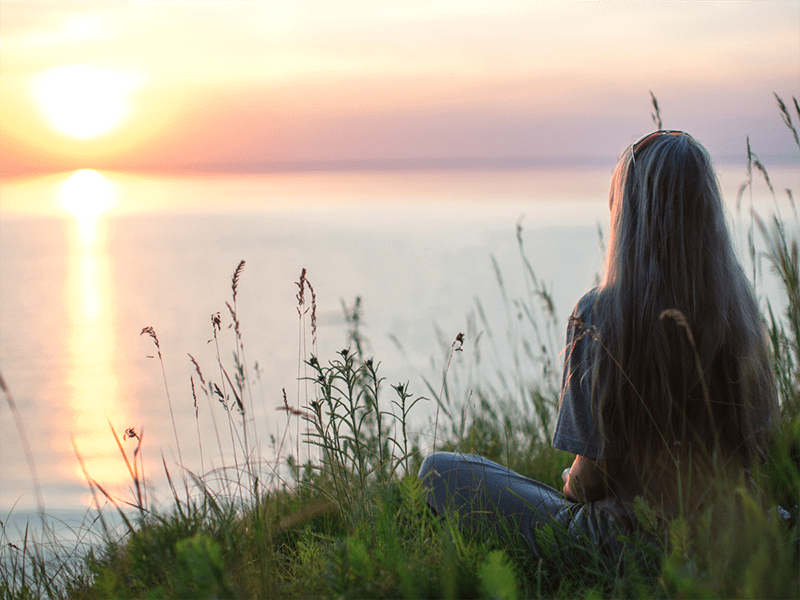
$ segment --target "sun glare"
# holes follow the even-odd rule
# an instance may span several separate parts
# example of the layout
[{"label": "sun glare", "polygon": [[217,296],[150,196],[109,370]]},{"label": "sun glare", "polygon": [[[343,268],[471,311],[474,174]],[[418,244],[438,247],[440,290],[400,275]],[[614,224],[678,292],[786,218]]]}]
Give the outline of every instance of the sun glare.
[{"label": "sun glare", "polygon": [[69,65],[51,69],[37,76],[33,81],[33,90],[35,101],[46,119],[54,129],[68,136],[79,139],[91,139],[106,134],[120,126],[130,114],[129,95],[141,85],[141,79],[139,75],[84,65]]},{"label": "sun glare", "polygon": [[62,207],[79,220],[90,220],[96,218],[111,208],[115,200],[115,189],[113,183],[96,171],[88,169],[82,169],[72,174],[62,185],[60,193]]}]

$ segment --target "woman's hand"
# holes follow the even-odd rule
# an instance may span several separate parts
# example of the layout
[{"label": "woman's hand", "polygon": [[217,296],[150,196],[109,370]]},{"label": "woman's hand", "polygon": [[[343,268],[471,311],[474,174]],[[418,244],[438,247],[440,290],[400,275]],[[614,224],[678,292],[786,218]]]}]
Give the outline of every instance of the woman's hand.
[{"label": "woman's hand", "polygon": [[563,492],[568,499],[575,502],[589,502],[604,498],[608,493],[608,487],[605,469],[599,462],[577,454],[572,466],[561,473],[565,484]]}]

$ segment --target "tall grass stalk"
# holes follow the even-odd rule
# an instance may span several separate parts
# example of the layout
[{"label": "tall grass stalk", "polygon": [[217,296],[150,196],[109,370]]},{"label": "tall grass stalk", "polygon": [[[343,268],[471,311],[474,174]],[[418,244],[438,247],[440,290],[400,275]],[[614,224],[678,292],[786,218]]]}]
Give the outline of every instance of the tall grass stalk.
[{"label": "tall grass stalk", "polygon": [[136,448],[134,449],[133,460],[129,460],[128,456],[108,416],[106,416],[108,424],[121,455],[127,468],[128,473],[134,486],[133,492],[136,507],[143,516],[146,505],[144,494],[143,476],[139,477],[139,466],[137,463],[137,457],[141,458],[141,436],[135,432],[134,428],[129,428],[124,435],[125,440],[129,437],[137,439],[138,443]]},{"label": "tall grass stalk", "polygon": [[[237,296],[239,279],[246,262],[242,259],[233,273],[231,286],[232,292],[232,302],[226,304],[231,316],[235,339],[234,359],[235,367],[234,375],[236,382],[235,389],[226,371],[223,370],[234,394],[239,412],[241,416],[244,444],[245,465],[250,479],[250,485],[254,485],[255,477],[252,462],[252,452],[248,438],[248,425],[247,416],[252,410],[252,398],[247,371],[244,347],[237,310]],[[254,432],[258,440],[255,418],[253,421]]]},{"label": "tall grass stalk", "polygon": [[3,393],[7,404],[13,416],[20,440],[28,465],[31,474],[36,500],[37,508],[40,515],[44,515],[44,503],[34,460],[21,417],[15,401],[7,384],[0,372],[0,389]]},{"label": "tall grass stalk", "polygon": [[[205,395],[210,415],[220,457],[224,456],[222,445],[214,409],[212,405],[210,389],[210,385],[206,384],[205,379],[199,365],[194,357],[190,354],[188,354],[189,358],[193,365],[200,381],[202,390]],[[191,381],[193,387],[194,385],[193,377]],[[205,472],[204,467],[202,472]]]},{"label": "tall grass stalk", "polygon": [[[156,348],[166,394],[167,400],[179,461],[181,465],[185,464],[183,460],[180,443],[171,397],[159,340],[155,331],[152,326],[147,326],[142,329],[140,335],[147,334],[153,341]],[[186,491],[187,497],[189,493],[188,487],[188,483],[184,475],[183,480]]]},{"label": "tall grass stalk", "polygon": [[439,394],[437,398],[432,451],[436,452],[439,417],[439,413],[441,406],[441,399],[444,395],[447,380],[447,376],[449,371],[452,358],[455,352],[461,352],[463,349],[464,337],[464,333],[458,333],[451,346],[442,375],[442,385]]},{"label": "tall grass stalk", "polygon": [[230,385],[230,379],[227,374],[223,365],[220,353],[218,334],[221,330],[221,317],[219,313],[215,313],[211,316],[214,344],[215,342],[216,359],[220,375],[220,381],[222,388],[217,384],[209,381],[209,386],[226,413],[231,444],[231,448],[234,462],[234,471],[236,475],[238,487],[241,489],[241,479],[242,473],[239,466],[237,438],[239,437],[231,413],[230,398],[227,390],[226,379]]}]

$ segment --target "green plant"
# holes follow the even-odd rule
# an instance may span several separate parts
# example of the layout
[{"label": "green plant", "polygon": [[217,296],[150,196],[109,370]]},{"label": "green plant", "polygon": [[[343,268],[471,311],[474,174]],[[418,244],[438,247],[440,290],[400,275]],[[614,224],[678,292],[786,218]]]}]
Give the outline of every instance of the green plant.
[{"label": "green plant", "polygon": [[[321,450],[320,462],[311,466],[321,477],[308,480],[319,491],[335,503],[344,519],[352,524],[371,514],[371,497],[388,484],[400,469],[407,468],[410,455],[406,422],[409,411],[421,398],[408,402],[411,397],[407,390],[407,383],[393,387],[398,399],[393,400],[389,410],[383,410],[380,401],[381,378],[378,374],[378,365],[371,359],[358,363],[358,354],[345,349],[339,352],[337,358],[323,366],[314,355],[308,360],[319,395],[312,401],[303,417],[312,425],[307,441]],[[400,409],[399,415],[392,410],[392,406]],[[392,421],[394,431],[384,419]]]}]

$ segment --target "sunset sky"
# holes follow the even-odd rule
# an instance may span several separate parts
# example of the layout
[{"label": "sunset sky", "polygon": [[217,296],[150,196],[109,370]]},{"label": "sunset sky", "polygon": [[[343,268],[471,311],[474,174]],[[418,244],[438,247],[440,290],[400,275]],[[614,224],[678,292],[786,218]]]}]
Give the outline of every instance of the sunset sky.
[{"label": "sunset sky", "polygon": [[433,2],[19,2],[3,0],[0,10],[0,146],[2,175],[90,168],[145,171],[266,171],[291,168],[452,166],[456,167],[611,163],[625,145],[652,128],[649,90],[659,99],[665,127],[690,130],[719,159],[743,155],[746,134],[763,155],[781,155],[792,150],[771,93],[790,99],[800,93],[800,2]]}]

